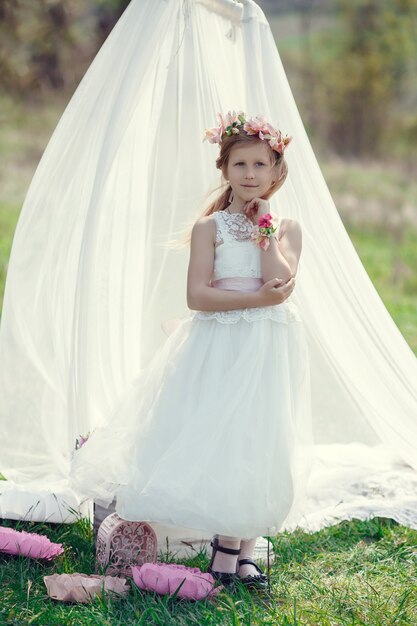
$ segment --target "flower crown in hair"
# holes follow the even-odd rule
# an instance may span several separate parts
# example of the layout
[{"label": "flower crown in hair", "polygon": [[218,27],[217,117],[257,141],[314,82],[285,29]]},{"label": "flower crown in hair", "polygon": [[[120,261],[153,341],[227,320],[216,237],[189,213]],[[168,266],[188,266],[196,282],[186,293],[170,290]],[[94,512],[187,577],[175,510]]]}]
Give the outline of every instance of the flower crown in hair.
[{"label": "flower crown in hair", "polygon": [[272,127],[266,120],[264,116],[257,116],[246,120],[245,114],[241,111],[237,112],[233,111],[229,111],[224,117],[220,112],[218,115],[219,126],[210,129],[206,129],[203,141],[207,139],[211,143],[216,143],[220,144],[225,136],[231,136],[239,133],[241,129],[248,135],[257,135],[262,140],[267,140],[271,148],[283,156],[284,151],[292,139],[292,137],[287,135],[284,137],[280,131]]}]

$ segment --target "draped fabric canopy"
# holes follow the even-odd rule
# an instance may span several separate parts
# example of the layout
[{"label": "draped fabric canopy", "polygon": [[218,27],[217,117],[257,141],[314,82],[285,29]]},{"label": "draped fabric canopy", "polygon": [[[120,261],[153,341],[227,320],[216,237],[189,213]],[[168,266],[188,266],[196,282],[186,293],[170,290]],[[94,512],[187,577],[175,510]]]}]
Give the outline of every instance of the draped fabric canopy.
[{"label": "draped fabric canopy", "polygon": [[170,246],[202,212],[205,193],[221,182],[214,164],[218,148],[202,141],[204,128],[215,125],[216,111],[243,110],[249,115],[264,114],[270,122],[294,137],[286,155],[290,173],[284,185],[271,200],[271,209],[279,215],[299,220],[304,233],[299,277],[292,297],[303,317],[309,342],[314,436],[319,452],[301,525],[312,530],[344,518],[386,515],[417,528],[417,361],[373,286],[343,226],[308,139],[265,16],[253,0],[132,0],[93,62],[68,105],[44,153],[28,191],[16,229],[8,269],[0,334],[0,470],[8,481],[3,483],[0,512],[3,517],[61,520],[64,510],[81,504],[69,485],[70,464],[76,437],[105,422],[134,379],[165,340],[165,322],[188,314],[185,295],[189,248]]}]

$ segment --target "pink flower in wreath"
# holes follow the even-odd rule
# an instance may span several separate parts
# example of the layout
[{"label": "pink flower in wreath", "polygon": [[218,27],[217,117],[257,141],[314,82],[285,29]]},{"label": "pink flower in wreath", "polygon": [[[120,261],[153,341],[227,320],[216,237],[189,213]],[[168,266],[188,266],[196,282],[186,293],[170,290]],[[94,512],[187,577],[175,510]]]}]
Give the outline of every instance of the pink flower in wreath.
[{"label": "pink flower in wreath", "polygon": [[280,131],[277,135],[272,137],[269,142],[270,145],[273,149],[282,154],[284,153],[284,151],[290,142],[291,142],[292,138],[291,136],[283,137]]},{"label": "pink flower in wreath", "polygon": [[[208,129],[205,130],[205,135],[203,141],[207,139],[211,143],[216,143],[221,144],[222,136],[226,133],[226,129],[230,127],[234,124],[241,125],[244,118],[244,114],[241,110],[237,112],[233,110],[228,112],[224,117],[220,112],[217,115],[219,126]],[[239,130],[237,126],[231,130],[231,134],[238,134]]]},{"label": "pink flower in wreath", "polygon": [[261,139],[264,139],[264,135],[272,134],[276,132],[274,128],[269,124],[264,116],[258,116],[254,118],[251,118],[245,123],[243,128],[246,133],[250,135],[258,134]]},{"label": "pink flower in wreath", "polygon": [[205,129],[205,135],[204,139],[206,139],[211,143],[220,143],[221,137],[223,133],[222,129],[220,128],[213,128],[209,129]]},{"label": "pink flower in wreath", "polygon": [[224,118],[221,113],[218,113],[218,118],[220,123],[224,130],[223,129],[223,133],[229,125],[230,126],[234,123],[241,123],[239,117],[244,117],[244,115],[243,111],[239,111],[237,112],[233,110],[234,111],[228,111]]},{"label": "pink flower in wreath", "polygon": [[284,151],[290,142],[291,142],[292,138],[291,136],[288,136],[284,138],[281,133],[280,131],[277,135],[272,137],[269,142],[270,145],[273,149],[282,154],[284,153]]}]

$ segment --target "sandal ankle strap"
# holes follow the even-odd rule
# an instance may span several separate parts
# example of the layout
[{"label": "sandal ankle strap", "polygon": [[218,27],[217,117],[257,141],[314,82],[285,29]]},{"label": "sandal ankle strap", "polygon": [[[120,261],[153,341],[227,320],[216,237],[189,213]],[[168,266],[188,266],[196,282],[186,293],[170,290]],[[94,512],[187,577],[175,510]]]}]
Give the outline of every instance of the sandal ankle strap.
[{"label": "sandal ankle strap", "polygon": [[258,572],[262,574],[263,573],[259,566],[251,559],[247,558],[242,558],[244,559],[238,559],[238,562],[239,566],[244,564],[248,564],[252,565],[256,568]]}]

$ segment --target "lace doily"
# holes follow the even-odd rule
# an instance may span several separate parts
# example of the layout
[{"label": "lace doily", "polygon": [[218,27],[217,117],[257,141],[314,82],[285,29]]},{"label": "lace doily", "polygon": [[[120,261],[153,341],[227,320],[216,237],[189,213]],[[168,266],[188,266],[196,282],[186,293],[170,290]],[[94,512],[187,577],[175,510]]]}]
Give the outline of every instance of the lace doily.
[{"label": "lace doily", "polygon": [[377,517],[390,518],[407,527],[417,529],[417,472],[401,460],[393,449],[385,443],[371,446],[358,442],[352,442],[347,444],[324,444],[316,446],[317,458],[312,470],[303,508],[303,514],[301,519],[287,522],[282,529],[290,532],[299,527],[309,532],[315,532],[344,520],[358,519],[367,520]]}]

